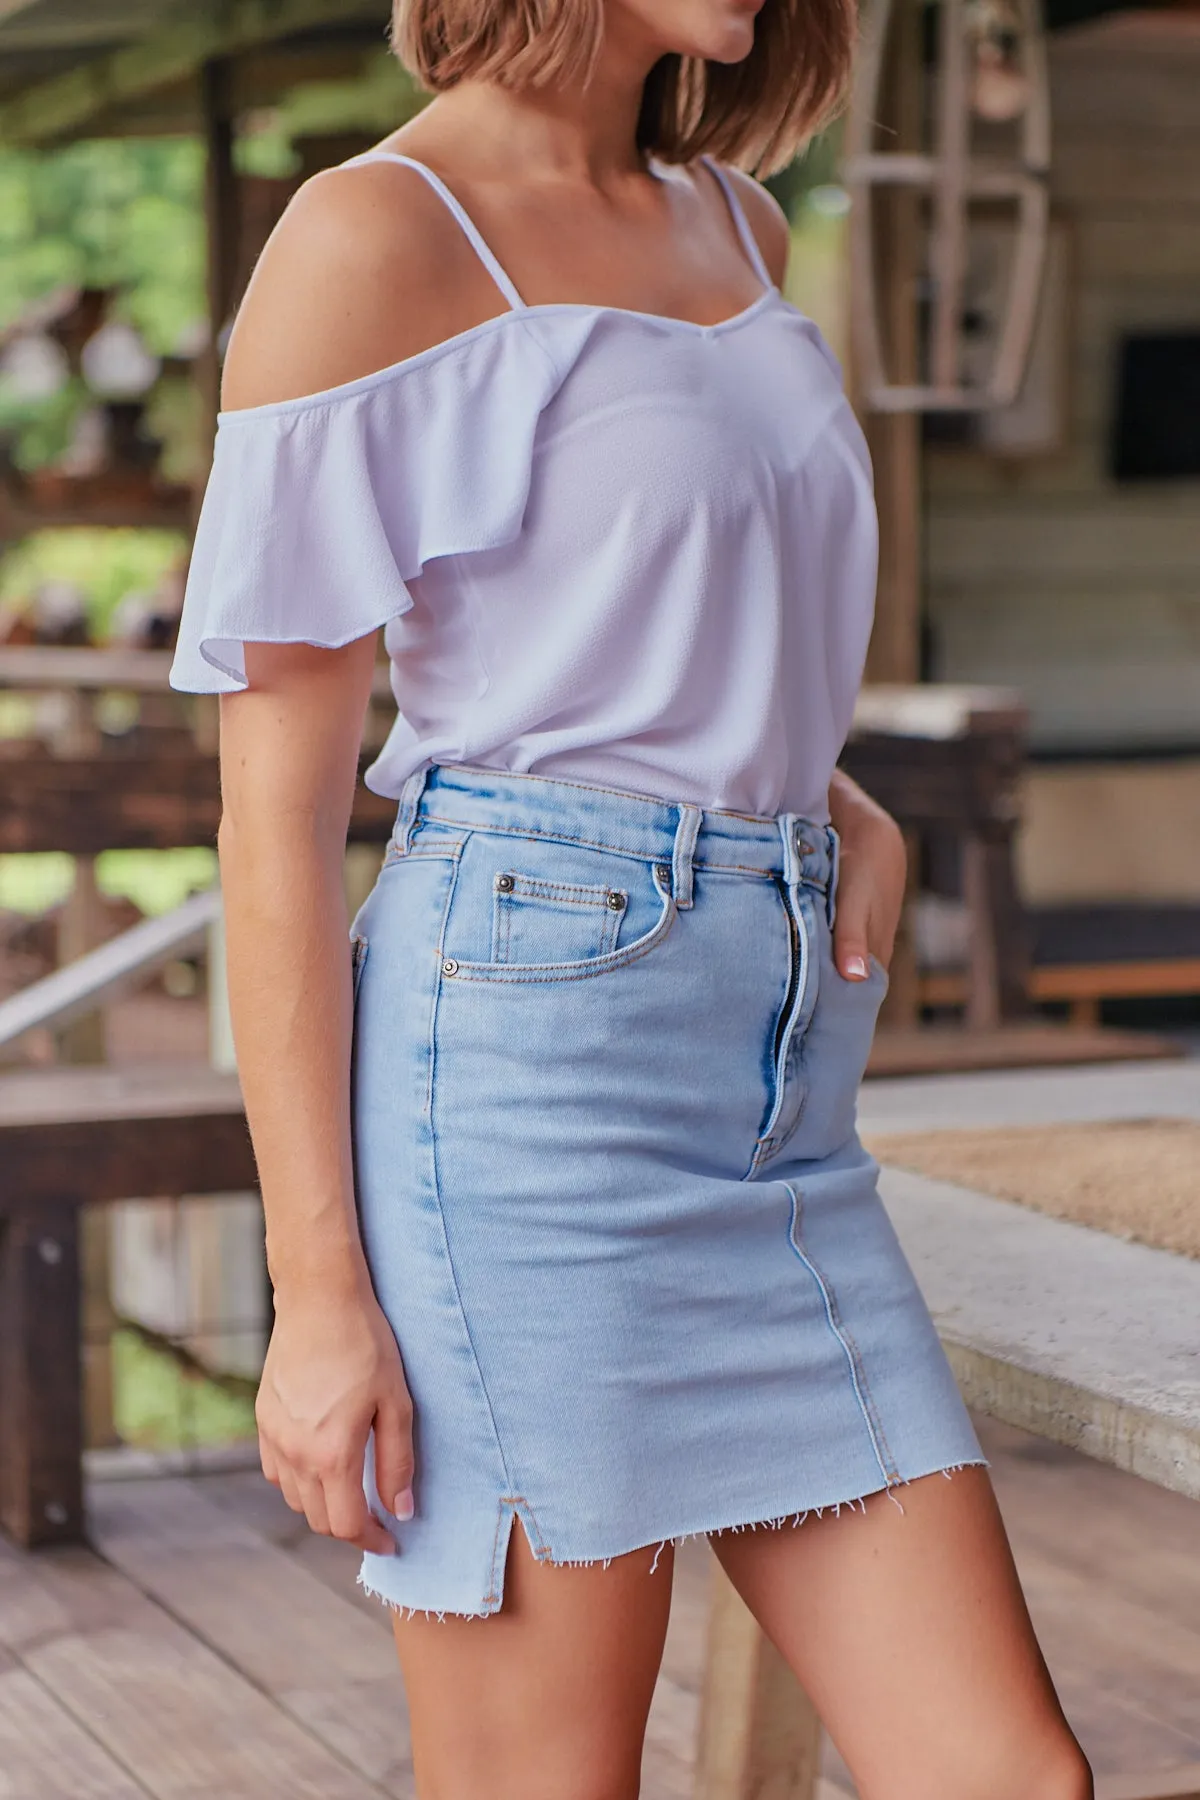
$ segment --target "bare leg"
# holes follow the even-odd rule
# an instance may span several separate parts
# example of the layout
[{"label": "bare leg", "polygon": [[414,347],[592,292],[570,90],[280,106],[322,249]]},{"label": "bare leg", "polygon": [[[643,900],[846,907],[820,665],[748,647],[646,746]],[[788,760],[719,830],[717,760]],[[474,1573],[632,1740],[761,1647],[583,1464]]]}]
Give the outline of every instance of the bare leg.
[{"label": "bare leg", "polygon": [[668,1545],[652,1575],[653,1549],[618,1558],[609,1565],[574,1568],[537,1564],[519,1525],[513,1530],[502,1611],[488,1620],[397,1618],[395,1631],[411,1713],[415,1771],[422,1800],[637,1800],[644,1729],[665,1642],[674,1558]]},{"label": "bare leg", "polygon": [[792,1666],[855,1777],[862,1800],[1089,1800],[1092,1790],[1088,1767],[1065,1721],[1032,1630],[989,1479],[983,1469],[969,1468],[951,1476],[933,1475],[896,1492],[903,1513],[887,1494],[876,1495],[860,1510],[810,1519],[799,1527],[716,1535],[713,1548],[760,1625]]}]

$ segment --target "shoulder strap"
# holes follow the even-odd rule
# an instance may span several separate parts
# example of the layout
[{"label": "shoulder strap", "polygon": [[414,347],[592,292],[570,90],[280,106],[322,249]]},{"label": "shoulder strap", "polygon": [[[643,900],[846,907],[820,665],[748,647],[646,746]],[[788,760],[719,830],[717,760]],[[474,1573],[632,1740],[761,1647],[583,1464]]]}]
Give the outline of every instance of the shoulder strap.
[{"label": "shoulder strap", "polygon": [[425,164],[415,159],[395,152],[372,150],[352,158],[341,166],[350,167],[373,162],[389,162],[409,168],[422,177],[442,201],[456,221],[481,262],[513,310],[525,310],[525,303],[509,276],[492,251],[461,203],[437,174]]},{"label": "shoulder strap", "polygon": [[703,155],[700,159],[716,181],[722,192],[736,228],[740,240],[753,269],[767,288],[773,288],[775,284],[767,267],[757,240],[747,220],[734,183],[718,162],[708,155]]}]

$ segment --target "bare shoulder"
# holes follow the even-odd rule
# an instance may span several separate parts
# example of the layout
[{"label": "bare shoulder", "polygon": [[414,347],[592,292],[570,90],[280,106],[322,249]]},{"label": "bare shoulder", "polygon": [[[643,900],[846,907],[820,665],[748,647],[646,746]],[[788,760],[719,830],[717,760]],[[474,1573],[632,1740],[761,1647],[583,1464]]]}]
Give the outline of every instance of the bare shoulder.
[{"label": "bare shoulder", "polygon": [[[411,357],[478,321],[479,286],[472,253],[445,207],[417,172],[390,162],[329,169],[310,179],[296,193],[265,246],[238,313],[225,360],[221,404],[235,410],[319,393]],[[487,316],[487,282],[482,289],[482,316]]]},{"label": "bare shoulder", "polygon": [[778,285],[782,285],[786,272],[790,246],[790,229],[786,216],[774,198],[761,183],[742,171],[726,166],[723,171],[731,181],[773,280]]}]

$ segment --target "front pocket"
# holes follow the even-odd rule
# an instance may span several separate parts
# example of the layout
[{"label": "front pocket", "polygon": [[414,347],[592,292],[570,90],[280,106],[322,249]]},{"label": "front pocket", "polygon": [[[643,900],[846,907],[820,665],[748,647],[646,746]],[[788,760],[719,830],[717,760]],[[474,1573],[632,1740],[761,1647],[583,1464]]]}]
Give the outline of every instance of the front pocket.
[{"label": "front pocket", "polygon": [[503,870],[494,877],[492,943],[492,961],[497,964],[538,965],[555,962],[573,962],[605,955],[616,948],[629,897],[627,889],[571,884]]},{"label": "front pocket", "polygon": [[[628,895],[624,888],[574,884],[573,892],[594,895],[593,901],[567,906],[545,901],[546,890],[563,889],[568,885],[543,876],[528,879],[541,890],[539,906],[523,898],[520,929],[530,933],[521,946],[522,960],[517,960],[515,943],[509,941],[508,960],[475,961],[467,954],[472,912],[468,882],[461,880],[444,939],[441,966],[443,978],[498,984],[534,984],[585,979],[609,973],[640,960],[665,941],[678,915],[671,891],[670,865],[627,865],[630,874],[614,869],[616,880],[628,879]],[[601,911],[612,913],[620,941],[608,949],[597,950],[604,933],[613,934],[614,926],[600,920]],[[625,900],[618,908],[606,896],[615,892]],[[538,961],[524,961],[524,955],[542,950]],[[496,895],[495,875],[489,873],[488,888]],[[510,922],[516,930],[516,909]]]}]

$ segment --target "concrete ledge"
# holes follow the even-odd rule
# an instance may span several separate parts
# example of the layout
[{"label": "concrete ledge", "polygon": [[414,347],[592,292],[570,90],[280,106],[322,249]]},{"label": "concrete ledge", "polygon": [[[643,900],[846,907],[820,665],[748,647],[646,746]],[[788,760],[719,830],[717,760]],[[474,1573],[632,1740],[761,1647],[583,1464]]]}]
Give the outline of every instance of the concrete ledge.
[{"label": "concrete ledge", "polygon": [[1172,1255],[903,1171],[887,1168],[880,1182],[885,1202],[938,1327],[967,1400],[980,1411],[1193,1498],[1200,1499],[1200,1262]]}]

